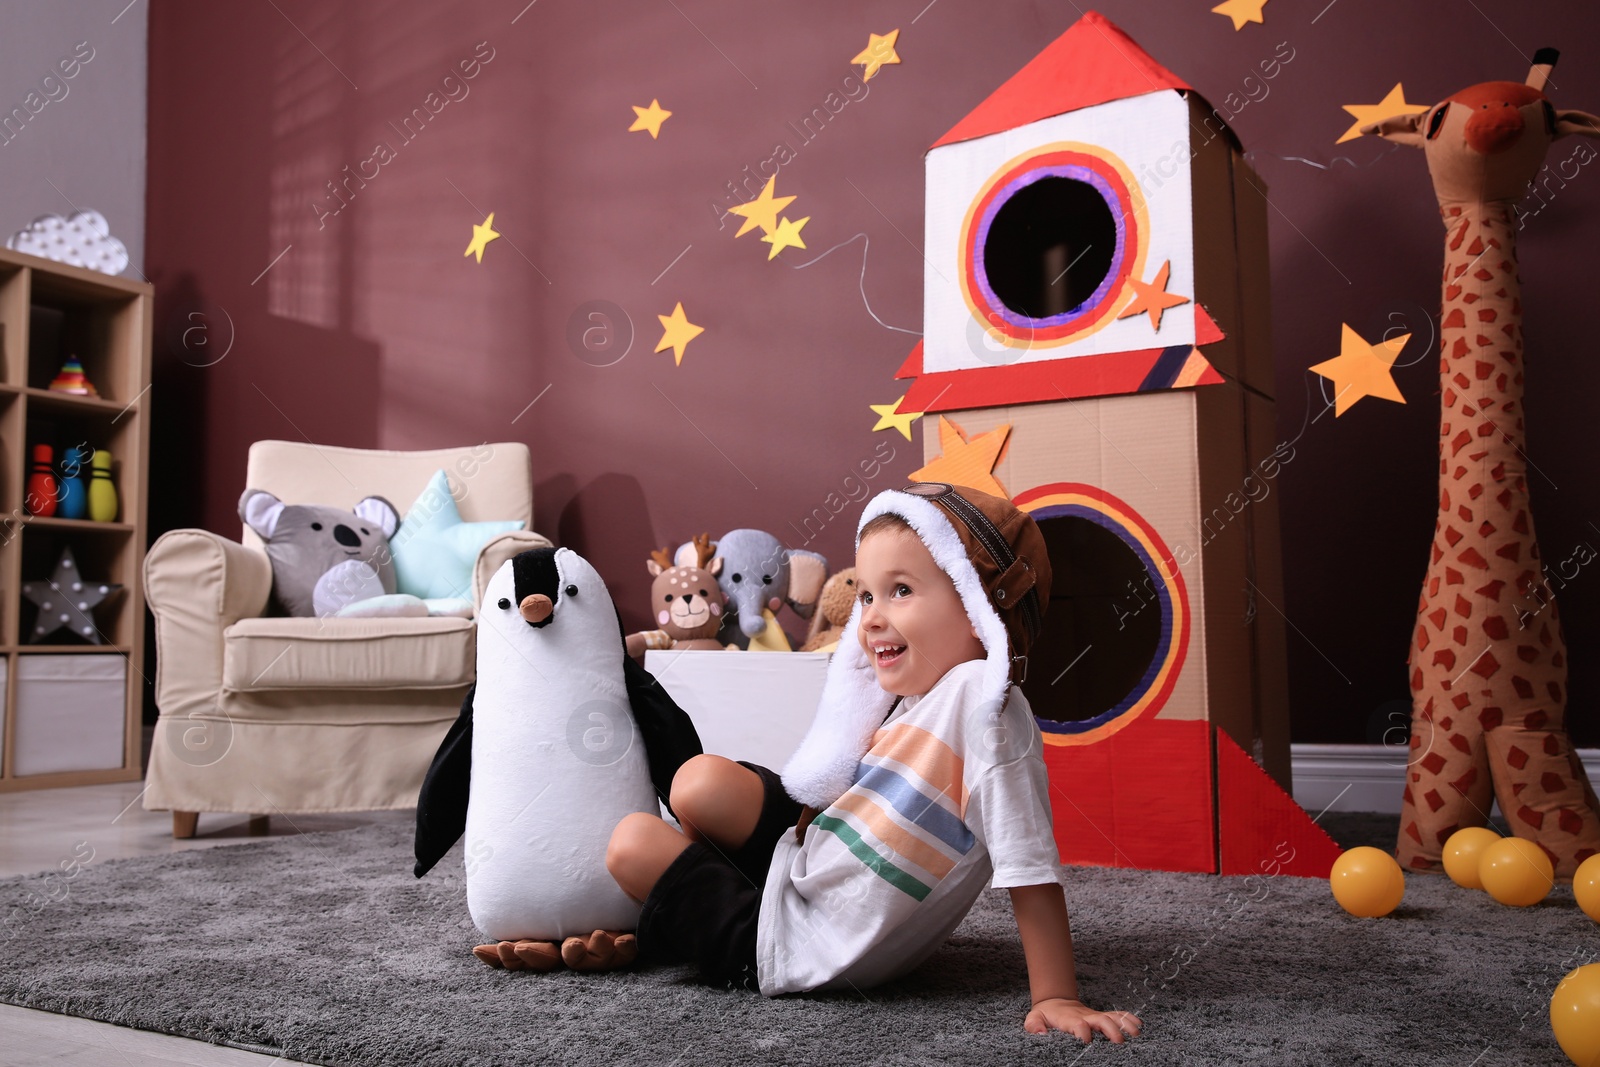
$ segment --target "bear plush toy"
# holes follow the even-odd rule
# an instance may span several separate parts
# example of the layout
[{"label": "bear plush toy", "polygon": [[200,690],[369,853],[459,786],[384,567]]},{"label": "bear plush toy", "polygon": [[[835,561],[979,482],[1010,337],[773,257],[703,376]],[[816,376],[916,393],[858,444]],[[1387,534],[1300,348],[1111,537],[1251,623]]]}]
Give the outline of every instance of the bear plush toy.
[{"label": "bear plush toy", "polygon": [[806,639],[800,651],[833,651],[836,647],[844,626],[852,611],[856,597],[855,571],[854,567],[844,569],[829,577],[824,587]]},{"label": "bear plush toy", "polygon": [[242,520],[262,539],[272,564],[274,597],[290,616],[321,617],[336,615],[351,604],[395,593],[394,567],[388,539],[398,527],[401,518],[393,505],[383,497],[369,496],[358,502],[352,510],[316,505],[287,505],[269,492],[247,488],[240,500],[238,510]]}]

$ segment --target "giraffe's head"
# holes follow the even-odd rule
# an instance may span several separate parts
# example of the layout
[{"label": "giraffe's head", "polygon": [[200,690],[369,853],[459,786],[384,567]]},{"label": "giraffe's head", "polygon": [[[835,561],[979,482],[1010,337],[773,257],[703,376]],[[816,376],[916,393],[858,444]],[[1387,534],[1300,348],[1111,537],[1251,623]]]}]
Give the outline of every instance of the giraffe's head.
[{"label": "giraffe's head", "polygon": [[1424,149],[1436,193],[1441,205],[1500,201],[1510,203],[1521,199],[1541,168],[1550,144],[1569,133],[1600,137],[1600,118],[1582,111],[1554,108],[1543,89],[1558,55],[1554,49],[1540,49],[1526,82],[1493,81],[1476,84],[1457,92],[1425,111],[1393,116],[1363,127],[1363,132]]}]

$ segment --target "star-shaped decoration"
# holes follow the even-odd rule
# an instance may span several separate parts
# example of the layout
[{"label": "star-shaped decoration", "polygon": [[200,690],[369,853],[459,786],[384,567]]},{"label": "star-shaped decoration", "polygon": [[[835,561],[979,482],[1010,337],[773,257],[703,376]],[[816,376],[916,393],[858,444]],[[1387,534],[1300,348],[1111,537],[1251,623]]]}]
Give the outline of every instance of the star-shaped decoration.
[{"label": "star-shaped decoration", "polygon": [[63,549],[53,576],[48,580],[22,582],[23,594],[38,607],[37,620],[30,636],[30,643],[39,643],[59,630],[65,629],[92,644],[103,644],[104,640],[92,616],[93,609],[122,588],[120,584],[86,581],[80,574],[72,552],[70,547]]},{"label": "star-shaped decoration", "polygon": [[1343,109],[1357,119],[1335,143],[1342,143],[1362,136],[1361,127],[1395,115],[1415,113],[1427,110],[1429,106],[1405,102],[1402,84],[1398,82],[1379,103],[1370,105],[1342,105]]},{"label": "star-shaped decoration", "polygon": [[869,42],[866,48],[851,60],[851,65],[865,65],[862,81],[869,81],[883,65],[900,63],[901,61],[895,50],[895,44],[900,30],[896,29],[885,35],[869,34]]},{"label": "star-shaped decoration", "polygon": [[474,224],[472,239],[463,256],[476,255],[476,262],[481,264],[485,248],[488,243],[500,237],[499,233],[492,228],[494,213],[490,212],[482,224]]},{"label": "star-shaped decoration", "polygon": [[654,351],[658,353],[670,348],[674,353],[676,365],[680,365],[687,344],[703,332],[704,328],[689,322],[684,312],[682,303],[678,301],[671,315],[657,315],[664,331],[663,336]]},{"label": "star-shaped decoration", "polygon": [[1153,331],[1159,332],[1164,312],[1168,308],[1188,303],[1190,298],[1166,292],[1170,271],[1170,259],[1162,265],[1153,282],[1142,282],[1130,276],[1127,283],[1134,289],[1135,295],[1118,316],[1119,321],[1142,313],[1148,313]]},{"label": "star-shaped decoration", "polygon": [[729,209],[730,213],[743,217],[745,221],[734,236],[738,237],[759,226],[764,234],[772,234],[778,226],[778,216],[780,211],[795,200],[795,196],[775,197],[775,175],[768,180],[762,191],[755,199]]},{"label": "star-shaped decoration", "polygon": [[911,438],[911,424],[922,416],[924,412],[898,412],[898,405],[906,398],[903,394],[898,400],[885,404],[869,405],[872,411],[880,417],[872,429],[876,431],[891,428],[898,430],[909,442]]},{"label": "star-shaped decoration", "polygon": [[796,221],[783,217],[775,231],[761,238],[761,240],[772,245],[769,255],[769,261],[786,247],[797,247],[802,249],[806,247],[800,236],[800,232],[809,220],[809,215]]},{"label": "star-shaped decoration", "polygon": [[1310,370],[1334,382],[1336,387],[1335,404],[1336,417],[1341,415],[1360,399],[1370,396],[1391,400],[1402,404],[1406,402],[1393,379],[1392,366],[1412,335],[1406,334],[1371,345],[1346,324],[1342,324],[1341,352],[1338,357],[1312,366]]},{"label": "star-shaped decoration", "polygon": [[1224,2],[1210,9],[1212,12],[1230,17],[1235,31],[1239,31],[1248,22],[1264,24],[1262,10],[1269,0],[1224,0]]},{"label": "star-shaped decoration", "polygon": [[657,99],[652,99],[651,103],[647,109],[633,104],[632,109],[636,114],[636,118],[632,125],[628,128],[628,132],[648,131],[653,140],[658,137],[661,126],[673,113],[661,108]]},{"label": "star-shaped decoration", "polygon": [[389,541],[397,591],[426,599],[470,597],[475,564],[481,549],[496,535],[524,528],[521,520],[463,522],[445,470],[436,470]]},{"label": "star-shaped decoration", "polygon": [[994,477],[992,471],[1005,445],[1011,428],[1009,423],[969,439],[958,426],[941,415],[938,420],[942,454],[908,476],[912,481],[936,481],[970,487],[1008,500],[1011,496]]}]

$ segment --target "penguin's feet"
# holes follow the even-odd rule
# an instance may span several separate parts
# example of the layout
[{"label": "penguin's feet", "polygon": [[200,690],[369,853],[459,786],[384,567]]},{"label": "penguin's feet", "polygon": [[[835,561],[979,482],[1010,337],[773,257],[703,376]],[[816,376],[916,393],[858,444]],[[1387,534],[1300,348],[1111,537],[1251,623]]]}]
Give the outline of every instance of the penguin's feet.
[{"label": "penguin's feet", "polygon": [[515,942],[501,941],[496,944],[477,945],[472,951],[475,956],[489,966],[509,970],[527,970],[546,972],[557,969],[563,964],[560,946],[553,942],[523,939]]},{"label": "penguin's feet", "polygon": [[596,929],[588,938],[575,936],[567,938],[561,945],[561,958],[570,969],[577,971],[605,971],[626,968],[634,962],[637,956],[637,942],[634,933],[619,933]]}]

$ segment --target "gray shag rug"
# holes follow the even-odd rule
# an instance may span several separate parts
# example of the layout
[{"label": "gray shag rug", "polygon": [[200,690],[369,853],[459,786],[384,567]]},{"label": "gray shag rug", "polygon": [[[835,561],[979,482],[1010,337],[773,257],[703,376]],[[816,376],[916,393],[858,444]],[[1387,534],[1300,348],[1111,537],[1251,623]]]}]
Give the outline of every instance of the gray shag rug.
[{"label": "gray shag rug", "polygon": [[[1600,936],[1563,886],[1531,909],[1506,908],[1437,876],[1411,876],[1402,908],[1385,920],[1356,920],[1338,910],[1324,881],[1285,877],[1254,880],[1074,867],[1068,894],[1083,998],[1098,1007],[1134,1010],[1144,1019],[1144,1035],[1121,1046],[1099,1038],[1087,1049],[1067,1034],[1029,1035],[1020,1028],[1030,1000],[1023,957],[1005,891],[988,889],[946,946],[909,979],[862,993],[771,998],[701,985],[685,967],[603,975],[509,973],[486,968],[468,953],[477,938],[468,918],[458,852],[420,881],[411,877],[410,833],[390,825],[88,865],[73,879],[36,874],[0,881],[0,914],[7,915],[0,1001],[266,1052],[316,1064],[439,1065],[512,1063],[901,1065],[947,1063],[1343,1064],[1564,1065],[1547,1020],[1550,993],[1567,969],[1600,958]],[[1393,847],[1395,817],[1328,813],[1322,822],[1342,844]]]}]

